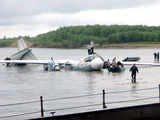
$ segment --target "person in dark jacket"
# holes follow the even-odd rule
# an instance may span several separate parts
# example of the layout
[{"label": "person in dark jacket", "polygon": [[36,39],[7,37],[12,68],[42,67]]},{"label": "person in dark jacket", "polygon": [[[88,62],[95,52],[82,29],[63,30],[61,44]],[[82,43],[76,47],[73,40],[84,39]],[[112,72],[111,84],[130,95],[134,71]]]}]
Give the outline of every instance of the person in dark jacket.
[{"label": "person in dark jacket", "polygon": [[157,52],[157,62],[159,62],[159,52]]},{"label": "person in dark jacket", "polygon": [[91,55],[92,54],[92,50],[91,47],[92,47],[89,43],[88,45],[88,55]]},{"label": "person in dark jacket", "polygon": [[154,61],[156,61],[157,57],[157,53],[155,53],[157,52],[153,53],[154,57]]},{"label": "person in dark jacket", "polygon": [[131,71],[132,83],[136,83],[136,73],[139,72],[139,71],[135,64],[133,64],[133,65],[130,69],[129,71]]},{"label": "person in dark jacket", "polygon": [[90,41],[91,49],[91,53],[94,54],[94,42],[92,41]]}]

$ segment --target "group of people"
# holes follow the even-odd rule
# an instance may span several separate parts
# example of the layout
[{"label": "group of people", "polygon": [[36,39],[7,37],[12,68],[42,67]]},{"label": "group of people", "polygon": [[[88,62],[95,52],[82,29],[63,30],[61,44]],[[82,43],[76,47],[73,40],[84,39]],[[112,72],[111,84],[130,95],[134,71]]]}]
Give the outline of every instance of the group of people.
[{"label": "group of people", "polygon": [[[137,64],[133,64],[129,70],[131,73],[131,81],[132,83],[136,83],[136,74],[139,73],[138,67],[135,65]],[[112,61],[112,63],[110,63],[109,58],[105,63],[106,68],[110,66],[111,65],[116,67],[117,66],[122,65],[122,66],[124,65],[120,63],[122,62],[116,62],[116,57],[114,57]]]},{"label": "group of people", "polygon": [[[104,62],[104,68],[110,68],[110,66],[114,66],[112,67],[115,68],[121,66],[123,67],[123,65],[120,61],[116,62],[116,57],[114,57],[111,63],[109,59],[108,60]],[[136,74],[139,73],[138,66],[137,68],[136,64],[133,64],[129,70],[131,73],[131,81],[132,83],[136,83]]]},{"label": "group of people", "polygon": [[106,68],[110,66],[112,66],[116,67],[121,65],[122,67],[123,65],[119,60],[117,63],[116,58],[115,56],[112,61],[111,63],[109,59],[108,60],[104,62],[104,68]]},{"label": "group of people", "polygon": [[153,53],[154,57],[154,60],[159,62],[159,52],[155,53],[157,52]]},{"label": "group of people", "polygon": [[[129,70],[131,73],[131,81],[132,83],[136,83],[136,73],[139,73],[138,66],[137,68],[136,64],[133,64]],[[119,66],[123,66],[123,64],[122,63],[118,61],[117,63],[116,61],[116,57],[114,57],[111,63],[109,60],[108,58],[108,60],[104,62],[104,68],[107,68],[111,66],[118,67]],[[91,41],[90,42],[88,45],[88,55],[94,54],[94,43],[95,42]],[[154,53],[154,59],[158,61],[159,61],[159,51],[158,53]]]}]

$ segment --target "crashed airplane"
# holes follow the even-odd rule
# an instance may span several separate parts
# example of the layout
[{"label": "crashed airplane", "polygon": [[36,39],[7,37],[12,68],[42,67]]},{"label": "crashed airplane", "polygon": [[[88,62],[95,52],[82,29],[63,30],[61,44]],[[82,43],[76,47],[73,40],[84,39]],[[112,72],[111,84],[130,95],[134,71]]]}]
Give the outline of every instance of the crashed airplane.
[{"label": "crashed airplane", "polygon": [[0,60],[0,63],[5,63],[7,67],[12,66],[19,66],[31,64],[39,64],[43,65],[44,70],[48,71],[49,70],[53,71],[57,71],[61,69],[62,68],[69,70],[76,70],[93,71],[98,71],[102,69],[103,69],[104,61],[104,60],[100,55],[96,54],[89,55],[82,59],[78,60],[54,60],[53,62],[53,59],[47,60],[38,60],[32,52],[32,49],[29,47],[27,45],[23,39],[19,39],[17,43],[18,43],[18,51],[14,54],[6,58],[4,59],[6,60]]},{"label": "crashed airplane", "polygon": [[[102,57],[96,54],[92,54],[94,55],[89,55],[86,57],[80,60],[54,60],[53,62],[52,58],[51,60],[0,60],[0,63],[13,64],[40,64],[44,66],[44,70],[48,70],[49,69],[58,71],[61,67],[62,68],[69,70],[75,70],[92,71],[99,71],[103,69],[104,61]],[[54,64],[52,63],[54,62]]]}]

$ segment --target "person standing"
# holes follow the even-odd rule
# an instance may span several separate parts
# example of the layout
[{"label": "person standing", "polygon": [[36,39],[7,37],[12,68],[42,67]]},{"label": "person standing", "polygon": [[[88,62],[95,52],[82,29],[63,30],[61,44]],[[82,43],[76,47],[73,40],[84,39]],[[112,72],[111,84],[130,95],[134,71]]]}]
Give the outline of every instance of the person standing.
[{"label": "person standing", "polygon": [[157,53],[155,52],[153,53],[154,57],[154,61],[158,60],[157,59]]},{"label": "person standing", "polygon": [[139,71],[135,64],[133,64],[133,65],[130,69],[129,71],[131,71],[132,83],[136,83],[136,73],[139,72]]},{"label": "person standing", "polygon": [[103,68],[108,68],[110,65],[110,60],[108,58],[108,60],[104,62],[104,64]]},{"label": "person standing", "polygon": [[51,59],[49,63],[50,69],[52,72],[55,68],[55,63],[52,57],[51,58]]},{"label": "person standing", "polygon": [[157,62],[159,62],[159,52],[157,52]]},{"label": "person standing", "polygon": [[92,44],[88,44],[88,55],[91,55],[92,54],[91,45]]},{"label": "person standing", "polygon": [[94,42],[92,41],[90,42],[91,48],[91,53],[94,54]]},{"label": "person standing", "polygon": [[116,66],[117,62],[116,61],[116,57],[114,57],[112,61],[112,65],[115,66]]}]

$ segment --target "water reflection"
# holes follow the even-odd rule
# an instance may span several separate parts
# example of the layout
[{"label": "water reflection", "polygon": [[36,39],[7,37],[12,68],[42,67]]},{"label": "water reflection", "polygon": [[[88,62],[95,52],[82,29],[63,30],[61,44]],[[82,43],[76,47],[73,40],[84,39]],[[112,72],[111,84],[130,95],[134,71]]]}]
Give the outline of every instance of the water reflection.
[{"label": "water reflection", "polygon": [[88,94],[93,94],[95,92],[95,88],[98,81],[97,82],[98,77],[100,81],[101,76],[103,75],[103,71],[95,71],[93,72],[83,72],[86,76],[88,78],[86,78],[88,82]]},{"label": "water reflection", "polygon": [[138,84],[134,83],[130,83],[132,84],[131,87],[131,97],[136,98],[138,98],[138,94],[137,87],[138,89]]}]

